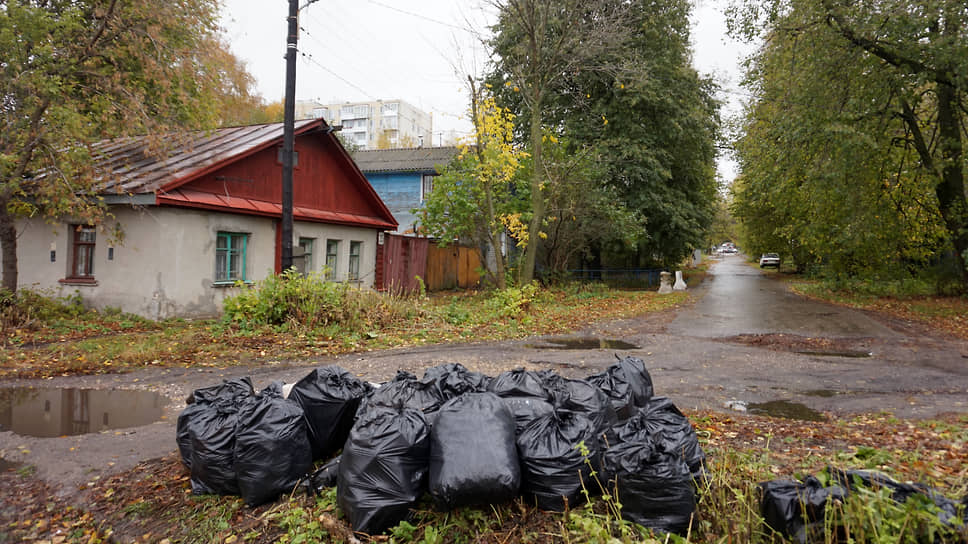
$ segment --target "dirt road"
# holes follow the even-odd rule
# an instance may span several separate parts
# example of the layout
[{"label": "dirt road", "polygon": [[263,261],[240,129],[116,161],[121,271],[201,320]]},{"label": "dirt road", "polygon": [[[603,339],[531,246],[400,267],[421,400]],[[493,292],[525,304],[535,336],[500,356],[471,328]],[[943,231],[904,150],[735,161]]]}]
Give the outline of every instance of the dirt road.
[{"label": "dirt road", "polygon": [[595,324],[566,338],[534,338],[518,341],[432,346],[373,352],[317,360],[272,364],[256,368],[151,370],[119,375],[60,378],[38,382],[5,382],[0,386],[31,385],[40,387],[141,389],[159,392],[169,399],[162,420],[145,426],[67,437],[33,438],[0,431],[0,459],[33,465],[38,476],[57,485],[66,494],[105,474],[133,467],[137,462],[171,453],[175,448],[175,421],[185,398],[193,389],[238,376],[251,376],[257,389],[275,380],[296,381],[315,366],[337,364],[373,382],[388,380],[400,369],[420,373],[424,368],[452,361],[491,375],[513,368],[554,369],[565,376],[583,377],[608,367],[617,356],[632,355],[644,359],[654,381],[657,394],[668,396],[684,409],[749,410],[758,408],[778,414],[790,409],[796,417],[835,417],[851,414],[888,411],[901,418],[922,418],[945,412],[968,412],[968,342],[940,337],[912,325],[802,299],[788,292],[782,283],[761,274],[737,257],[729,257],[714,265],[706,281],[696,290],[697,303],[676,313],[654,314],[641,318]]}]

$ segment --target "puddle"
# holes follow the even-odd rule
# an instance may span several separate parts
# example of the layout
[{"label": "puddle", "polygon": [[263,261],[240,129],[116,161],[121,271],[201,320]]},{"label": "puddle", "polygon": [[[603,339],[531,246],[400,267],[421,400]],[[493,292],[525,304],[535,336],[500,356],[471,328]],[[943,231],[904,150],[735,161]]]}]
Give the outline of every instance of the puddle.
[{"label": "puddle", "polygon": [[808,421],[824,421],[825,419],[821,413],[802,404],[788,401],[779,400],[760,403],[748,403],[747,408],[748,412],[753,414]]},{"label": "puddle", "polygon": [[108,390],[61,388],[0,388],[0,431],[11,431],[21,436],[53,437],[94,433],[106,430],[127,428],[145,425],[159,420],[168,401],[166,397],[154,392],[129,390]]},{"label": "puddle", "polygon": [[802,394],[806,396],[819,397],[824,398],[828,398],[833,397],[841,393],[834,390],[822,389],[818,389],[814,390],[804,391]]},{"label": "puddle", "polygon": [[560,337],[544,339],[541,344],[527,344],[525,347],[533,349],[553,349],[576,350],[603,349],[609,349],[626,350],[639,349],[639,346],[619,340],[593,337]]},{"label": "puddle", "polygon": [[859,350],[798,350],[794,353],[805,355],[815,356],[836,357],[859,358],[868,358],[873,356],[872,352]]}]

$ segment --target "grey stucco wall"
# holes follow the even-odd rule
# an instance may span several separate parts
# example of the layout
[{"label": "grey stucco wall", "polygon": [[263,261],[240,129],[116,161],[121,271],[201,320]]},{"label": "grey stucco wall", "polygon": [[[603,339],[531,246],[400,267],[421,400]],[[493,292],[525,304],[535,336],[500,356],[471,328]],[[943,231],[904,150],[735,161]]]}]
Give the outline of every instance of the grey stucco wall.
[{"label": "grey stucco wall", "polygon": [[[19,287],[42,289],[61,296],[79,293],[87,305],[96,308],[112,307],[154,319],[173,317],[210,317],[220,314],[224,297],[236,293],[238,287],[214,285],[216,236],[219,231],[248,233],[247,280],[259,281],[273,272],[276,240],[275,222],[268,218],[174,208],[148,207],[140,209],[117,207],[97,235],[94,259],[95,285],[66,284],[61,281],[67,276],[70,261],[71,231],[69,223],[50,225],[38,220],[24,220],[18,223]],[[313,269],[321,270],[325,262],[325,240],[330,239],[341,240],[336,281],[347,279],[350,241],[362,241],[359,284],[363,287],[371,287],[374,281],[377,240],[377,230],[315,223],[296,222],[294,226],[294,247],[300,237],[314,239]],[[107,233],[114,231],[117,225],[123,233],[123,239],[111,242]],[[113,248],[113,258],[109,259],[109,248]],[[56,255],[52,263],[51,250]]]}]

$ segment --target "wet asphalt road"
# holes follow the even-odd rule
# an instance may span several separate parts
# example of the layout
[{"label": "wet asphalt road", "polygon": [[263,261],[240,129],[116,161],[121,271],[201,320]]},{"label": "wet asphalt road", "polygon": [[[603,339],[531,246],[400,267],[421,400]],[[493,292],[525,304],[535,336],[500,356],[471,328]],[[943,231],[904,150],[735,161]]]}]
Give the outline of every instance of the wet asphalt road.
[{"label": "wet asphalt road", "polygon": [[[231,377],[250,375],[257,389],[275,380],[295,382],[315,366],[338,364],[373,382],[388,380],[400,369],[420,373],[427,367],[453,362],[493,375],[510,368],[553,369],[569,377],[585,377],[609,366],[618,355],[642,357],[653,378],[656,394],[667,396],[683,409],[710,409],[734,412],[736,404],[781,402],[818,411],[830,418],[862,413],[890,411],[899,417],[922,418],[945,412],[968,412],[968,342],[944,338],[904,323],[878,321],[863,313],[805,300],[789,292],[783,284],[744,262],[743,256],[729,256],[715,263],[703,284],[691,290],[697,303],[672,312],[593,325],[568,337],[593,341],[567,350],[543,337],[514,341],[402,348],[308,361],[280,362],[249,368],[150,369],[129,374],[64,378],[41,381],[7,382],[0,386],[25,385],[52,387],[138,389],[159,392],[170,400],[160,421],[143,426],[69,437],[35,438],[0,431],[0,459],[34,465],[38,476],[60,485],[61,493],[72,494],[79,484],[175,451],[175,422],[187,395],[196,388],[211,385]],[[799,337],[834,339],[870,356],[862,358],[790,351],[777,346],[758,346],[734,341],[736,335],[768,333]]]}]

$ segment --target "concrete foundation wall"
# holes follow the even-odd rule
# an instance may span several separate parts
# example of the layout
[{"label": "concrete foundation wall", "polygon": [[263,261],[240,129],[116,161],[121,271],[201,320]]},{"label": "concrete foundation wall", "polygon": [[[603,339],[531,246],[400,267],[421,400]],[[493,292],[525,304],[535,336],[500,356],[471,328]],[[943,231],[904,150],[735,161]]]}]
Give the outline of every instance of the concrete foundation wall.
[{"label": "concrete foundation wall", "polygon": [[[80,294],[86,305],[96,308],[112,307],[154,319],[173,317],[210,317],[220,314],[223,299],[237,292],[238,287],[214,284],[216,233],[221,232],[248,233],[246,281],[258,281],[273,273],[276,256],[276,221],[268,218],[174,208],[148,207],[140,209],[118,207],[110,211],[113,215],[98,232],[94,254],[94,284],[72,283],[67,278],[71,261],[72,230],[69,224],[50,225],[38,220],[25,220],[18,223],[19,287],[48,290],[57,295]],[[314,239],[313,269],[320,271],[325,263],[325,239],[340,240],[340,254],[335,279],[342,282],[347,278],[350,241],[362,241],[359,284],[364,287],[372,287],[375,271],[377,231],[372,229],[300,222],[294,224],[294,248],[300,237]],[[123,234],[118,240],[110,241],[110,235],[117,227]]]}]

